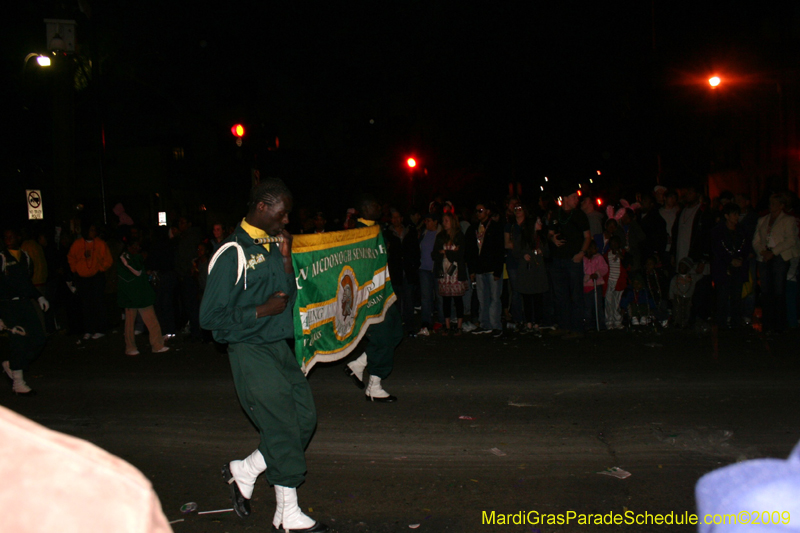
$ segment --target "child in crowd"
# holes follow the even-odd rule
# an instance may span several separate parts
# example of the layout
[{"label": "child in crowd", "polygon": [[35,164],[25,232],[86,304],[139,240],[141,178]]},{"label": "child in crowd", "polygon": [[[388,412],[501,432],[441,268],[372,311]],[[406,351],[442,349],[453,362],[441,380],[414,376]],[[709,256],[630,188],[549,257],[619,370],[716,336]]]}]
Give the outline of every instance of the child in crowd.
[{"label": "child in crowd", "polygon": [[597,253],[597,244],[591,240],[583,258],[584,276],[585,330],[589,330],[599,326],[599,330],[606,330],[604,306],[604,280],[608,274],[608,266],[603,256]]},{"label": "child in crowd", "polygon": [[619,306],[622,295],[628,284],[627,271],[627,262],[625,256],[625,251],[622,247],[622,240],[617,236],[611,236],[608,242],[609,250],[604,254],[608,267],[607,273],[604,277],[605,289],[605,324],[608,329],[623,329],[622,318],[620,313]]},{"label": "child in crowd", "polygon": [[594,235],[594,240],[598,248],[598,253],[604,256],[607,254],[610,249],[610,241],[613,236],[618,235],[619,229],[617,220],[613,218],[610,218],[605,221],[603,234]]},{"label": "child in crowd", "polygon": [[649,324],[651,317],[653,317],[656,306],[651,294],[645,285],[645,278],[639,273],[633,276],[632,286],[625,291],[620,301],[620,309],[628,314],[631,326],[645,326]]},{"label": "child in crowd", "polygon": [[645,262],[645,286],[649,291],[656,305],[655,312],[655,320],[665,328],[668,324],[669,315],[668,294],[668,284],[666,275],[656,256],[649,256]]},{"label": "child in crowd", "polygon": [[673,313],[673,325],[677,328],[684,328],[688,326],[690,316],[692,299],[697,279],[697,276],[693,273],[694,263],[690,258],[686,257],[680,261],[677,272],[671,281],[669,291],[669,297],[672,301]]}]

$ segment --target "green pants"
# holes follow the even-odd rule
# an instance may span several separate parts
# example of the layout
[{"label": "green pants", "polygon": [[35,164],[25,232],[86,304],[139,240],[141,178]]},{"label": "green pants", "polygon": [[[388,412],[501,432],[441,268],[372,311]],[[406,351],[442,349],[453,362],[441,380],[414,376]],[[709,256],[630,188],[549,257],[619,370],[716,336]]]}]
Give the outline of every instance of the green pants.
[{"label": "green pants", "polygon": [[46,342],[46,338],[41,322],[34,306],[38,304],[28,298],[21,298],[17,300],[7,300],[0,302],[0,316],[8,328],[19,326],[25,330],[26,336],[9,333],[9,354],[8,358],[11,369],[27,371],[31,363],[41,354]]},{"label": "green pants", "polygon": [[403,332],[402,321],[399,309],[399,303],[395,302],[387,311],[383,322],[370,326],[367,332],[365,350],[367,357],[367,369],[368,373],[381,379],[387,378],[392,371],[393,367],[394,350],[403,338]]},{"label": "green pants", "polygon": [[236,390],[241,404],[250,419],[260,432],[260,450],[267,464],[266,476],[270,484],[296,488],[304,481],[306,472],[305,449],[309,443],[316,426],[316,411],[310,387],[293,354],[284,340],[276,343],[257,345],[240,343],[229,345],[228,351]]}]

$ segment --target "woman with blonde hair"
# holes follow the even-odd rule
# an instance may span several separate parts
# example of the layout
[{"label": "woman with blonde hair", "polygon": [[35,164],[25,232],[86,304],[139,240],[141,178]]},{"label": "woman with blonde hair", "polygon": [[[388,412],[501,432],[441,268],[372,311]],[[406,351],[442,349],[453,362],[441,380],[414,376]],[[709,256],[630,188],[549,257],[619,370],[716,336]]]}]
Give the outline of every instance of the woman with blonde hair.
[{"label": "woman with blonde hair", "polygon": [[465,238],[462,232],[456,215],[449,212],[443,215],[442,222],[443,230],[436,235],[432,256],[434,263],[434,274],[438,279],[438,291],[443,301],[443,308],[445,320],[445,332],[451,330],[451,315],[452,303],[455,302],[457,326],[452,328],[453,334],[457,336],[461,334],[463,322],[464,306],[463,297],[467,287],[467,279],[465,255]]}]

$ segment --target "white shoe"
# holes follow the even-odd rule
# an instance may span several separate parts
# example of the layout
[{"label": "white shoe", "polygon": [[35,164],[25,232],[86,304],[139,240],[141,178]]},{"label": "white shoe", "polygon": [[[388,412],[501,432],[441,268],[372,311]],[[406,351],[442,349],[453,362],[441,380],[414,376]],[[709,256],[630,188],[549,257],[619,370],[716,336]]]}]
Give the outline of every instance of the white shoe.
[{"label": "white shoe", "polygon": [[462,331],[466,332],[464,333],[469,333],[477,329],[477,326],[468,321],[463,323],[462,327]]},{"label": "white shoe", "polygon": [[429,336],[430,334],[430,332],[427,327],[422,327],[417,334],[419,336]]},{"label": "white shoe", "polygon": [[369,401],[387,403],[391,403],[397,401],[397,398],[391,395],[382,388],[381,382],[381,378],[371,375],[367,386],[365,390],[366,398]]},{"label": "white shoe", "polygon": [[640,320],[640,325],[641,325],[645,326],[650,324],[650,320],[649,317],[642,317]]},{"label": "white shoe", "polygon": [[229,463],[229,467],[233,480],[228,483],[235,481],[241,493],[245,498],[250,499],[253,493],[254,487],[257,477],[267,469],[267,466],[263,456],[257,448],[254,452],[243,460],[234,460]]},{"label": "white shoe", "polygon": [[153,350],[152,354],[153,353],[157,354],[164,353],[170,350],[170,348],[166,346],[163,346],[161,349],[157,350]]},{"label": "white shoe", "polygon": [[26,383],[23,378],[23,370],[13,370],[12,373],[13,384],[12,387],[13,392],[19,395],[34,395],[35,393]]},{"label": "white shoe", "polygon": [[636,326],[640,325],[640,322],[638,318],[636,317],[631,317],[631,324],[632,326]]},{"label": "white shoe", "polygon": [[[312,527],[316,531],[328,531],[327,527],[316,528],[318,523],[303,513],[298,505],[296,488],[292,488],[275,485],[276,497],[276,501],[281,514],[280,524],[275,528],[286,533],[294,531],[310,530]],[[276,520],[278,513],[276,509]]]},{"label": "white shoe", "polygon": [[82,339],[84,340],[88,340],[92,338],[92,334],[88,333],[87,333],[83,335]]},{"label": "white shoe", "polygon": [[363,374],[365,369],[367,365],[367,355],[365,351],[361,356],[347,364],[348,368],[350,369],[353,374],[358,380],[363,382]]},{"label": "white shoe", "polygon": [[105,334],[100,333],[96,333],[90,337],[92,338],[90,339],[96,340],[101,338],[105,336]]}]

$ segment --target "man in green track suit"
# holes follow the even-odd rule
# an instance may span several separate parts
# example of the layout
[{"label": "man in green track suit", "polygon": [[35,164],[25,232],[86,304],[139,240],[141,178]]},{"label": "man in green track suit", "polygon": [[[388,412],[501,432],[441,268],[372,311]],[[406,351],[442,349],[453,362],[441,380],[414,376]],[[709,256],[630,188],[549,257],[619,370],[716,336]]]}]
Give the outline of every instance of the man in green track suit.
[{"label": "man in green track suit", "polygon": [[9,359],[2,362],[3,371],[12,382],[12,389],[17,395],[32,396],[37,393],[28,386],[23,377],[23,372],[28,370],[29,366],[41,353],[45,345],[46,337],[32,300],[37,300],[43,311],[47,311],[49,303],[36,289],[30,279],[33,271],[31,258],[21,248],[21,239],[20,232],[14,229],[8,229],[3,234],[6,250],[0,252],[0,329],[9,329]]},{"label": "man in green track suit", "polygon": [[[399,302],[395,302],[386,312],[383,322],[369,326],[363,345],[364,352],[344,367],[345,373],[350,376],[359,388],[365,388],[366,399],[373,402],[390,403],[396,402],[397,398],[383,389],[382,380],[386,379],[393,370],[393,362],[395,349],[403,339],[402,319],[399,310]],[[376,199],[372,195],[366,194],[359,197],[357,206],[362,216],[357,220],[356,228],[374,225],[380,219],[381,209]],[[364,373],[365,369],[369,374],[369,381],[364,385]]]},{"label": "man in green track suit", "polygon": [[[273,524],[278,532],[325,532],[329,528],[305,515],[298,506],[296,488],[304,481],[306,472],[305,451],[316,426],[316,410],[309,385],[286,341],[293,336],[292,307],[296,294],[296,286],[291,257],[291,236],[285,229],[292,206],[292,195],[284,182],[268,178],[251,191],[247,216],[212,258],[200,313],[201,327],[213,331],[215,340],[229,344],[228,352],[236,390],[243,409],[260,433],[260,445],[252,454],[243,460],[231,462],[223,466],[223,476],[230,486],[234,509],[243,518],[250,515],[250,501],[257,476],[265,471],[270,484],[275,486],[277,506]],[[283,242],[274,242],[279,235]]]}]

